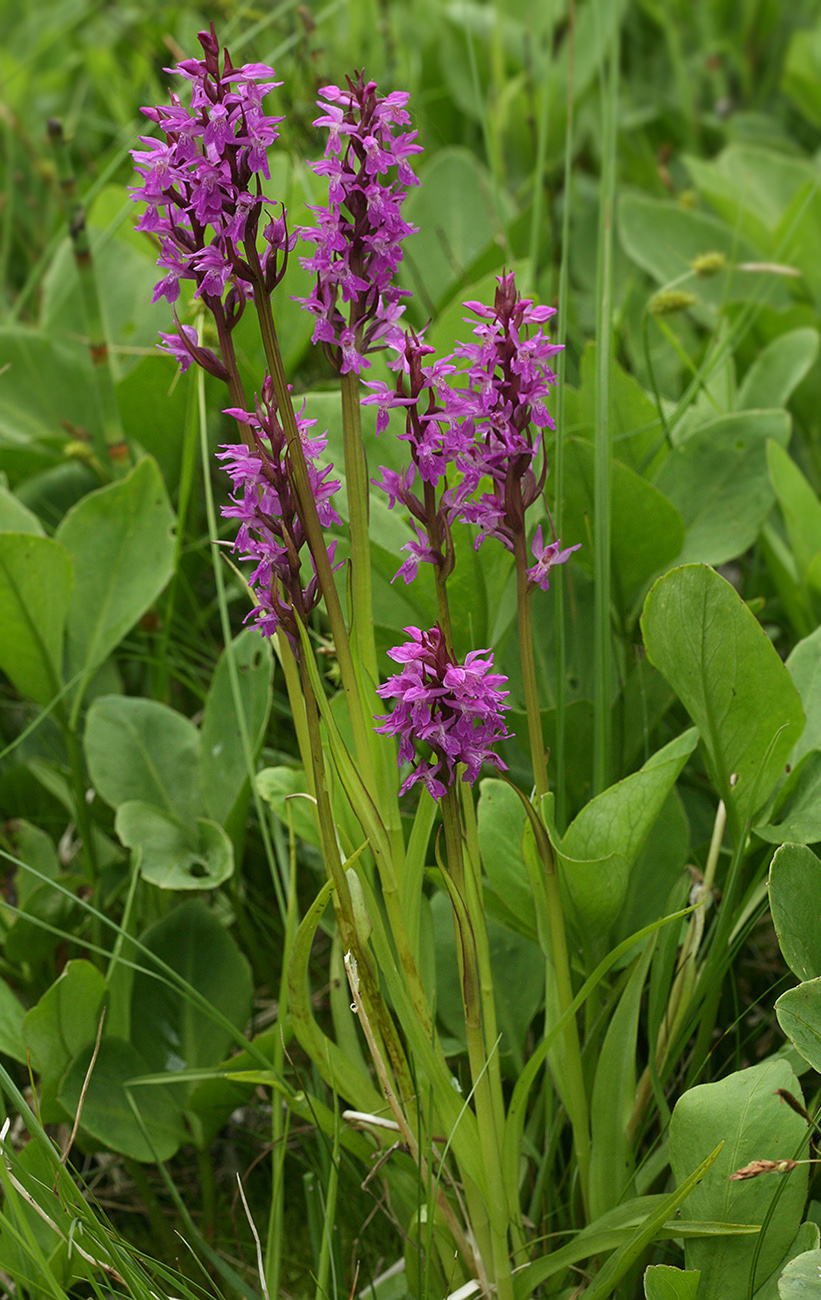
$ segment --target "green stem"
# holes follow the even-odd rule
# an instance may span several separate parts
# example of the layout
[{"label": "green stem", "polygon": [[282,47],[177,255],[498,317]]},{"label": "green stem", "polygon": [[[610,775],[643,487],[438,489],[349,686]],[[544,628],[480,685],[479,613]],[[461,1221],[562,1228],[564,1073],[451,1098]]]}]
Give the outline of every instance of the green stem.
[{"label": "green stem", "polygon": [[475,929],[465,903],[467,893],[458,790],[451,784],[441,802],[447,857],[447,883],[453,907],[456,944],[464,1009],[468,1053],[488,1197],[487,1209],[493,1252],[493,1280],[499,1300],[513,1300],[513,1283],[507,1234],[508,1212],[501,1157],[502,1134],[497,1127],[497,1119],[491,1087],[482,1021],[481,993],[477,976],[479,963]]},{"label": "green stem", "polygon": [[[465,878],[466,903],[468,915],[472,918],[475,940],[487,1069],[496,1133],[504,1133],[505,1113],[501,1075],[500,1054],[497,1043],[499,1037],[496,1012],[493,974],[482,893],[481,860],[472,787],[462,781],[462,801],[468,869]],[[518,1188],[507,1185],[505,1189],[508,1203],[508,1220],[514,1255],[526,1247]]]},{"label": "green stem", "polygon": [[[595,553],[594,624],[595,630],[593,791],[598,794],[608,786],[611,761],[611,644],[610,621],[611,588],[611,456],[610,398],[613,229],[612,225],[615,186],[619,29],[614,34],[606,69],[601,72],[601,97],[604,142],[599,207],[598,254],[596,278],[597,324],[596,354],[597,368],[594,455],[594,547]],[[594,11],[597,20],[601,19],[600,0],[596,0]]]},{"label": "green stem", "polygon": [[519,529],[514,536],[514,548],[517,576],[517,593],[519,644],[527,717],[530,750],[536,791],[539,796],[546,794],[549,788],[546,759],[540,712],[533,645],[530,584],[526,572],[527,566],[526,543],[524,531]]},{"label": "green stem", "polygon": [[[274,1090],[272,1101],[272,1123],[271,1130],[272,1146],[271,1161],[272,1187],[265,1255],[265,1273],[271,1296],[278,1297],[280,1292],[284,1214],[284,1189],[285,1167],[290,1112],[278,1093]],[[273,1064],[275,1075],[283,1078],[285,1053],[285,1032],[288,1021],[288,1003],[291,954],[298,923],[296,838],[291,833],[290,846],[289,879],[284,940],[281,961],[277,1023],[279,1031],[274,1041]]]},{"label": "green stem", "polygon": [[[556,697],[556,823],[560,833],[565,829],[567,818],[566,740],[566,709],[565,578],[563,566],[559,566],[555,579],[554,611],[556,671],[555,693]],[[569,291],[570,219],[572,192],[574,58],[575,52],[575,4],[570,0],[568,14],[567,122],[565,136],[562,229],[562,246],[559,276],[558,342],[564,344],[566,339]],[[558,539],[563,535],[565,395],[566,347],[557,356],[556,431],[553,462],[554,494],[553,522]]]},{"label": "green stem", "polygon": [[255,301],[263,344],[277,402],[278,412],[286,435],[295,489],[299,503],[300,516],[324,599],[338,661],[343,689],[352,725],[357,756],[365,783],[371,790],[374,786],[371,746],[372,724],[366,722],[358,678],[356,673],[347,629],[327,552],[325,540],[309,478],[308,469],[281,357],[269,297],[265,291],[256,250],[247,245],[246,252],[253,269],[258,272],[255,287]]},{"label": "green stem", "polygon": [[357,374],[349,372],[341,376],[344,455],[348,502],[352,573],[352,621],[354,640],[365,675],[376,686],[378,675],[374,632],[369,532],[369,495],[366,458],[362,435]]}]

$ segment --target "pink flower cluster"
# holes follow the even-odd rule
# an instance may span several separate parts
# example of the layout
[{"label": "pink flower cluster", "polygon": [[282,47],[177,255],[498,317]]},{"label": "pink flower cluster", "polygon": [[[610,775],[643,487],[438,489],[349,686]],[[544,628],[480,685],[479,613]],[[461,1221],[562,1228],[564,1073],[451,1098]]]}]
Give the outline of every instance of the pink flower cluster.
[{"label": "pink flower cluster", "polygon": [[[556,310],[519,297],[513,273],[499,277],[493,308],[471,300],[463,305],[480,318],[472,329],[479,342],[458,344],[452,356],[423,365],[423,358],[434,351],[411,332],[406,334],[391,368],[399,373],[395,387],[377,380],[366,384],[373,391],[362,403],[377,405],[377,434],[387,428],[390,409],[404,408],[406,421],[404,437],[410,444],[411,464],[402,475],[383,467],[380,485],[388,495],[391,508],[399,499],[429,535],[434,485],[441,485],[437,508],[440,534],[455,520],[478,526],[477,548],[487,536],[495,536],[512,552],[516,533],[525,531],[525,511],[541,497],[546,474],[544,457],[538,477],[534,466],[543,444],[542,428],[554,426],[544,402],[556,380],[548,362],[560,349],[541,329]],[[533,542],[535,565],[527,571],[530,582],[547,590],[550,568],[565,561],[577,546],[562,551],[559,540],[544,546],[540,526]],[[419,526],[417,540],[404,546],[409,556],[398,573],[411,582],[420,561],[442,563]],[[424,501],[412,490],[417,470],[424,482]]]},{"label": "pink flower cluster", "polygon": [[[240,408],[225,411],[252,431],[255,450],[241,444],[223,446],[218,456],[234,483],[230,506],[223,507],[221,515],[241,521],[233,549],[244,552],[240,559],[257,564],[248,581],[259,603],[249,615],[264,636],[272,636],[280,627],[288,636],[294,650],[298,652],[298,633],[295,612],[303,623],[320,598],[316,572],[303,587],[300,554],[306,539],[294,486],[285,433],[278,419],[276,400],[269,377],[253,415]],[[326,436],[308,437],[308,431],[317,422],[297,415],[297,424],[308,468],[310,486],[322,527],[341,524],[331,499],[341,484],[330,477],[332,464],[320,469],[316,461],[326,448]],[[327,551],[332,567],[336,545],[333,541]]]},{"label": "pink flower cluster", "polygon": [[416,229],[402,218],[401,209],[408,187],[419,183],[407,159],[420,151],[415,132],[394,131],[411,123],[405,108],[409,95],[402,91],[379,97],[375,83],[365,81],[361,73],[348,81],[348,91],[332,86],[323,87],[318,105],[324,112],[313,124],[328,129],[329,135],[324,159],[311,165],[315,172],[329,179],[329,205],[315,207],[318,226],[299,229],[303,239],[317,246],[314,255],[300,259],[303,266],[316,273],[316,286],[309,297],[298,301],[315,316],[314,341],[324,345],[340,373],[367,368],[366,351],[398,334],[397,322],[403,311],[401,300],[407,294],[392,283],[402,256],[402,240]]},{"label": "pink flower cluster", "polygon": [[[235,70],[226,50],[220,72],[220,49],[212,26],[210,32],[199,32],[204,58],[185,60],[172,69],[192,84],[191,107],[186,107],[175,93],[170,107],[143,107],[142,112],[161,129],[164,138],[140,137],[146,149],[132,151],[136,169],[144,176],[144,185],[131,189],[133,199],[147,206],[136,228],[159,236],[162,251],[157,264],[166,272],[154,290],[154,302],[163,296],[172,304],[178,299],[180,279],[196,280],[196,296],[220,302],[230,280],[229,307],[240,312],[250,291],[251,269],[241,254],[242,243],[254,243],[264,203],[259,176],[269,177],[267,150],[277,138],[280,118],[267,115],[262,108],[263,97],[276,85],[273,69],[263,64],[247,64]],[[272,288],[282,276],[284,259],[296,238],[287,236],[284,216],[269,221],[264,231],[266,246],[261,263],[267,288]]]},{"label": "pink flower cluster", "polygon": [[494,657],[491,650],[470,651],[463,665],[455,662],[438,625],[426,632],[412,626],[405,629],[412,641],[388,651],[389,656],[404,667],[377,690],[381,698],[397,700],[391,713],[377,718],[383,725],[376,729],[379,733],[400,736],[399,762],[414,760],[416,741],[426,742],[434,753],[431,761],[419,761],[400,789],[400,796],[421,780],[434,798],[442,798],[455,779],[457,764],[465,764],[464,781],[475,782],[485,761],[502,770],[506,765],[490,748],[495,742],[509,737],[502,717],[508,692],[500,689],[508,678],[491,672]]}]

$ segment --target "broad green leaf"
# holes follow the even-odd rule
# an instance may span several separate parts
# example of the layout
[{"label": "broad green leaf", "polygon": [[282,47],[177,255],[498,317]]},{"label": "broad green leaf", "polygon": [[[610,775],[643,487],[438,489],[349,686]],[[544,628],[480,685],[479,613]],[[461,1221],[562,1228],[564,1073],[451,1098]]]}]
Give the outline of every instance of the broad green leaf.
[{"label": "broad green leaf", "polygon": [[[142,1163],[153,1163],[170,1159],[187,1137],[181,1111],[170,1089],[163,1086],[139,1088],[129,1086],[133,1081],[149,1072],[145,1060],[131,1044],[119,1038],[104,1037],[82,1103],[80,1132],[88,1135],[96,1143]],[[93,1043],[75,1057],[61,1083],[58,1101],[73,1118],[80,1109],[80,1099],[93,1051]]]},{"label": "broad green leaf", "polygon": [[635,1158],[628,1134],[628,1126],[636,1100],[636,1053],[639,1017],[645,983],[655,944],[653,937],[636,963],[611,1019],[598,1057],[590,1109],[592,1146],[591,1151],[589,1193],[589,1213],[594,1219],[621,1202],[634,1190]]},{"label": "broad green leaf", "polygon": [[690,833],[688,821],[680,795],[674,787],[663,805],[643,847],[630,869],[628,885],[623,904],[613,932],[613,941],[620,941],[650,924],[658,917],[666,914],[672,889],[684,876],[690,845]]},{"label": "broad green leaf", "polygon": [[141,847],[140,869],[143,878],[163,889],[188,890],[214,889],[233,874],[234,860],[232,844],[223,828],[213,821],[201,818],[188,825],[172,820],[154,805],[139,801],[129,801],[119,806],[115,820],[115,827],[122,843],[131,848]]},{"label": "broad green leaf", "polygon": [[821,255],[821,232],[818,227],[821,216],[821,172],[798,189],[774,232],[776,246],[786,247],[788,262],[801,272],[815,300],[816,311],[821,290],[821,267],[818,262]]},{"label": "broad green leaf", "polygon": [[[806,1131],[806,1122],[775,1095],[779,1087],[800,1098],[800,1085],[789,1063],[775,1059],[733,1074],[723,1080],[689,1089],[677,1102],[670,1125],[670,1162],[676,1182],[680,1183],[719,1140],[725,1142],[722,1151],[702,1182],[691,1192],[686,1211],[694,1217],[722,1222],[760,1224],[772,1203],[774,1184],[768,1176],[731,1182],[730,1175],[756,1159],[780,1160],[792,1158]],[[700,1286],[706,1297],[745,1296],[755,1239],[748,1237],[685,1241],[685,1267],[701,1270]],[[789,1174],[763,1241],[756,1274],[758,1286],[768,1277],[790,1246],[801,1222],[808,1181],[807,1166],[799,1166]]]},{"label": "broad green leaf", "polygon": [[492,892],[510,915],[512,927],[531,938],[536,936],[536,919],[532,893],[522,849],[522,841],[527,818],[520,799],[507,783],[497,778],[485,778],[480,781],[480,794],[477,811],[478,838],[483,867]]},{"label": "broad green leaf", "polygon": [[737,228],[764,253],[774,256],[778,249],[773,233],[795,193],[817,174],[817,169],[806,159],[753,145],[731,144],[714,159],[708,161],[685,155],[684,161],[698,189],[730,227]]},{"label": "broad green leaf", "polygon": [[[230,934],[206,905],[198,900],[187,900],[145,931],[141,937],[144,947],[179,974],[195,992],[240,1031],[244,1031],[251,1011],[252,983],[250,966]],[[134,976],[131,1005],[131,1040],[153,1071],[173,1071],[218,1065],[232,1042],[230,1031],[177,987],[169,985],[166,974],[157,979],[139,969]],[[151,968],[151,960],[141,960],[141,965]]]},{"label": "broad green leaf", "polygon": [[[109,361],[116,382],[136,365],[145,351],[153,347],[160,331],[169,328],[169,315],[165,301],[152,302],[153,289],[159,277],[154,248],[148,239],[134,238],[133,225],[134,206],[125,186],[109,185],[97,198],[88,217],[87,225],[91,246],[94,275],[106,326],[106,334],[111,352]],[[82,305],[74,254],[70,239],[66,237],[56,252],[43,281],[41,324],[53,334],[67,336],[77,332],[77,321],[82,318]],[[106,238],[101,227],[122,220],[124,215],[125,221],[112,237]]]},{"label": "broad green leaf", "polygon": [[821,839],[821,752],[814,751],[807,755],[793,775],[788,777],[776,800],[776,819],[763,826],[756,826],[756,834],[768,842],[777,844],[792,843],[813,843]]},{"label": "broad green leaf", "polygon": [[797,741],[790,757],[791,764],[795,766],[803,756],[813,749],[821,746],[821,626],[795,646],[786,661],[787,667],[799,692],[807,721],[804,729]]},{"label": "broad green leaf", "polygon": [[25,462],[30,473],[53,465],[62,455],[62,447],[68,440],[63,421],[74,427],[93,428],[98,415],[94,376],[87,346],[80,342],[57,341],[42,331],[19,325],[2,325],[0,329],[0,355],[3,359],[3,372],[0,376],[0,444],[4,451],[4,469],[8,464],[8,450]]},{"label": "broad green leaf", "polygon": [[782,72],[781,89],[801,114],[815,127],[821,127],[821,44],[818,27],[812,28],[801,27],[792,34]]},{"label": "broad green leaf", "polygon": [[771,914],[783,956],[791,970],[800,980],[810,980],[821,976],[821,925],[819,921],[819,901],[821,897],[821,861],[807,846],[796,844],[784,844],[775,852],[769,874],[769,891]]},{"label": "broad green leaf", "polygon": [[145,456],[125,478],[87,495],[65,517],[55,535],[74,560],[76,579],[68,620],[68,674],[89,670],[104,660],[159,595],[171,576],[174,561],[173,514],[155,461]]},{"label": "broad green leaf", "polygon": [[[668,454],[656,403],[644,390],[633,375],[624,370],[613,357],[611,362],[610,385],[610,413],[613,454],[619,463],[642,475],[657,467]],[[565,436],[574,435],[593,439],[596,417],[597,362],[595,344],[591,342],[586,346],[581,358],[579,387],[577,391],[567,387],[565,395]]]},{"label": "broad green leaf", "polygon": [[[611,464],[612,515],[611,552],[614,596],[622,610],[627,612],[645,582],[679,556],[685,537],[684,522],[678,508],[660,491],[628,467],[614,460]],[[582,549],[574,555],[577,562],[592,570],[594,553],[593,539],[594,501],[594,448],[591,442],[571,438],[566,444],[563,540],[566,544],[582,542]]]},{"label": "broad green leaf", "polygon": [[798,1051],[817,1071],[821,1071],[821,978],[814,978],[803,983],[781,995],[775,1004],[776,1014],[782,1029]]},{"label": "broad green leaf", "polygon": [[85,751],[92,782],[103,799],[114,808],[133,800],[150,803],[170,817],[189,823],[202,809],[197,779],[200,750],[200,736],[193,724],[180,713],[156,701],[140,697],[114,695],[98,697],[89,709],[85,733]]},{"label": "broad green leaf", "polygon": [[793,1260],[810,1251],[817,1251],[821,1243],[821,1232],[818,1225],[811,1221],[805,1221],[800,1226],[792,1243],[769,1277],[759,1286],[755,1293],[755,1300],[780,1300],[778,1287],[781,1278],[786,1268]]},{"label": "broad green leaf", "polygon": [[44,1122],[65,1122],[67,1113],[56,1102],[59,1083],[71,1061],[89,1044],[95,1042],[106,988],[103,974],[86,959],[77,959],[67,963],[59,977],[25,1016],[22,1028],[22,1036],[31,1053],[33,1067],[40,1075],[39,1095],[40,1111]]},{"label": "broad green leaf", "polygon": [[767,467],[766,444],[770,438],[785,446],[790,437],[790,417],[784,410],[747,412],[721,417],[701,425],[677,446],[661,467],[655,484],[680,511],[687,531],[679,561],[722,564],[741,554],[753,544],[772,506],[774,495]]},{"label": "broad green leaf", "polygon": [[650,1265],[644,1272],[644,1290],[645,1300],[696,1300],[700,1275],[699,1270],[681,1270],[668,1265]]},{"label": "broad green leaf", "polygon": [[287,828],[291,825],[295,834],[317,848],[321,847],[316,818],[314,798],[308,794],[304,771],[300,768],[280,766],[266,768],[259,772],[255,779],[258,792]]},{"label": "broad green leaf", "polygon": [[649,759],[637,773],[632,774],[592,799],[571,823],[562,841],[561,852],[573,858],[600,858],[615,852],[632,864],[642,847],[661,809],[698,740],[697,730],[691,729],[666,745]]},{"label": "broad green leaf", "polygon": [[642,617],[642,629],[649,658],[670,683],[699,730],[711,779],[726,805],[736,835],[747,815],[752,815],[769,796],[805,723],[800,699],[787,670],[767,636],[732,586],[707,566],[689,565],[675,570],[659,579],[649,593]]},{"label": "broad green leaf", "polygon": [[6,1055],[19,1062],[25,1064],[27,1060],[23,1030],[23,1021],[26,1014],[26,1009],[4,979],[0,978],[0,1054]]},{"label": "broad green leaf", "polygon": [[819,347],[819,336],[817,330],[810,328],[799,328],[778,336],[759,353],[747,372],[738,392],[737,409],[771,409],[786,406],[793,392],[815,362]]},{"label": "broad green leaf", "polygon": [[479,253],[491,243],[496,232],[490,176],[471,151],[460,147],[446,147],[437,151],[432,161],[421,168],[420,185],[411,191],[403,209],[403,216],[419,228],[419,233],[407,240],[401,274],[404,285],[420,296],[422,314],[430,314],[434,308],[440,306],[458,280],[464,276]]},{"label": "broad green leaf", "polygon": [[821,550],[821,505],[815,492],[801,471],[783,447],[774,442],[767,442],[767,459],[772,484],[783,516],[799,579],[806,582],[811,562]]},{"label": "broad green leaf", "polygon": [[821,1291],[821,1250],[816,1249],[799,1255],[787,1264],[778,1282],[778,1295],[781,1300],[809,1300]]},{"label": "broad green leaf", "polygon": [[270,642],[253,629],[246,629],[220,657],[206,699],[200,735],[200,782],[205,810],[212,819],[224,825],[247,780],[247,768],[229,670],[228,655],[233,654],[239,686],[239,699],[252,756],[256,754],[263,737],[270,708],[272,661]]},{"label": "broad green leaf", "polygon": [[0,483],[0,532],[8,532],[44,536],[44,529],[38,517],[9,490]]},{"label": "broad green leaf", "polygon": [[572,904],[572,912],[580,938],[586,943],[596,944],[609,932],[623,906],[629,875],[629,863],[622,854],[614,852],[593,858],[576,859],[563,847],[553,844],[561,869],[561,879]]},{"label": "broad green leaf", "polygon": [[61,874],[61,866],[55,845],[50,836],[38,827],[22,819],[16,818],[4,828],[3,848],[7,843],[18,863],[14,876],[14,886],[17,906],[23,906],[31,894],[43,882],[35,872],[46,878],[55,879]]},{"label": "broad green leaf", "polygon": [[63,639],[74,577],[72,561],[63,546],[51,539],[30,534],[0,533],[0,668],[22,695],[44,706],[49,705],[60,690]]},{"label": "broad green leaf", "polygon": [[661,286],[679,279],[694,259],[708,252],[722,252],[727,259],[728,270],[713,277],[693,282],[693,290],[700,302],[695,314],[706,320],[714,320],[716,311],[727,301],[738,301],[761,295],[766,287],[770,306],[788,306],[789,293],[779,276],[737,269],[740,264],[760,264],[761,252],[749,240],[739,235],[734,226],[706,214],[685,208],[672,202],[635,194],[624,194],[619,205],[618,235],[627,254]]}]

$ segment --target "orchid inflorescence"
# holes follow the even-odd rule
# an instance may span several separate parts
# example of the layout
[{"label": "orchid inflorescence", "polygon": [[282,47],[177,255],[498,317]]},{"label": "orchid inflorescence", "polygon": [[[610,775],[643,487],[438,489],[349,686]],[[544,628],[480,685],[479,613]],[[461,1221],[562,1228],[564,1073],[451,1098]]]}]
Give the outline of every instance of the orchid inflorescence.
[{"label": "orchid inflorescence", "polygon": [[[378,693],[397,702],[376,730],[400,736],[399,762],[413,759],[416,741],[427,741],[435,758],[414,768],[401,792],[421,780],[437,798],[452,784],[459,764],[473,782],[483,762],[504,766],[490,746],[507,735],[502,720],[505,677],[492,673],[492,651],[471,652],[463,665],[454,658],[443,586],[454,566],[453,526],[474,526],[476,548],[492,536],[526,565],[526,511],[542,498],[547,469],[543,430],[554,427],[545,403],[555,378],[549,363],[558,350],[542,328],[556,310],[519,297],[513,273],[500,275],[493,306],[466,301],[473,338],[440,359],[418,333],[398,327],[408,293],[394,284],[404,238],[415,230],[400,214],[409,187],[418,183],[408,159],[421,151],[406,110],[407,93],[381,95],[360,71],[341,88],[324,86],[314,125],[328,132],[324,158],[310,166],[329,181],[328,203],[313,208],[317,224],[289,233],[285,208],[264,196],[260,177],[270,178],[267,156],[282,120],[263,112],[263,97],[277,85],[272,68],[256,63],[235,69],[226,50],[222,58],[213,28],[199,35],[204,57],[179,63],[175,71],[192,84],[190,109],[173,93],[171,106],[142,109],[166,138],[144,137],[133,158],[145,181],[132,195],[147,206],[137,228],[159,236],[162,277],[153,295],[175,303],[182,279],[194,280],[198,296],[216,318],[223,356],[202,347],[193,326],[180,324],[161,344],[186,369],[194,361],[241,393],[229,337],[248,301],[270,295],[283,276],[298,235],[315,250],[299,260],[317,276],[311,295],[298,301],[315,319],[313,336],[341,375],[359,374],[370,365],[366,355],[377,348],[393,351],[394,385],[372,380],[362,404],[377,407],[377,434],[385,433],[393,410],[403,409],[410,462],[402,474],[383,467],[376,485],[407,509],[417,530],[397,575],[410,584],[422,562],[434,565],[444,618],[428,632],[409,627],[412,640],[388,653],[404,666]],[[219,454],[235,489],[222,515],[241,521],[234,547],[256,566],[248,582],[258,601],[250,616],[266,637],[281,630],[298,656],[299,628],[323,595],[315,550],[302,517],[304,506],[294,479],[295,435],[320,528],[341,524],[331,499],[338,486],[331,464],[319,467],[327,439],[310,434],[305,415],[283,420],[283,386],[278,391],[268,375],[252,412],[236,402],[225,411],[239,423],[245,442],[223,446]],[[525,590],[548,588],[550,571],[578,548],[544,541],[540,523],[532,543],[533,564],[522,571]],[[305,581],[302,558],[306,541],[313,570]],[[334,542],[325,551],[333,568]]]}]

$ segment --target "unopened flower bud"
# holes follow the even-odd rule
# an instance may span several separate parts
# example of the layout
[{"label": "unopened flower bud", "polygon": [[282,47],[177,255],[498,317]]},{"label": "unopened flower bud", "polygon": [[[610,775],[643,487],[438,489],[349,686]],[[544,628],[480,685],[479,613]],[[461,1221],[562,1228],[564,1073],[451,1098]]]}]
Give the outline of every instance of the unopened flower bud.
[{"label": "unopened flower bud", "polygon": [[672,289],[659,291],[649,300],[648,309],[652,315],[657,317],[674,314],[688,309],[694,305],[697,301],[696,297],[687,291]]},{"label": "unopened flower bud", "polygon": [[701,278],[706,278],[714,275],[725,269],[727,262],[725,254],[719,251],[711,251],[696,256],[689,264],[695,275]]}]

